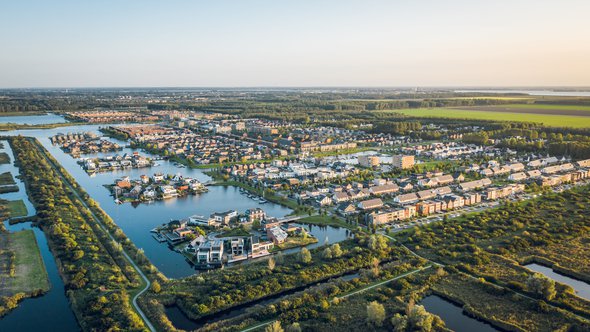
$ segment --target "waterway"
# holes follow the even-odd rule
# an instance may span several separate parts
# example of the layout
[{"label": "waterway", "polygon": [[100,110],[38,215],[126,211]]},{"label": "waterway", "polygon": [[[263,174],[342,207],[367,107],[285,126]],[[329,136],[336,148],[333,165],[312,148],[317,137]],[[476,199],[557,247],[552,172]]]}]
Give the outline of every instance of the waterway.
[{"label": "waterway", "polygon": [[590,301],[590,284],[564,275],[554,271],[552,268],[537,264],[534,263],[523,266],[533,271],[538,272],[553,280],[560,283],[571,286],[575,291],[576,295]]},{"label": "waterway", "polygon": [[471,332],[475,331],[480,332],[492,332],[499,331],[491,325],[466,315],[462,308],[454,303],[436,295],[431,295],[424,298],[420,303],[429,312],[437,315],[443,319],[447,328],[457,332]]},{"label": "waterway", "polygon": [[4,123],[23,124],[35,125],[42,124],[46,124],[63,123],[68,122],[63,116],[52,113],[48,113],[44,115],[38,115],[16,116],[0,116],[0,122]]}]

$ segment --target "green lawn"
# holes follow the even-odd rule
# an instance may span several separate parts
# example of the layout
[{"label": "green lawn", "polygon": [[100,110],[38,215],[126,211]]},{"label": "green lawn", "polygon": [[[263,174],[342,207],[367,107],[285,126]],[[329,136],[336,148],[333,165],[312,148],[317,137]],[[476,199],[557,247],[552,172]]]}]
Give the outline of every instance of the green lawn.
[{"label": "green lawn", "polygon": [[12,185],[16,183],[11,173],[9,172],[5,172],[0,174],[0,185]]},{"label": "green lawn", "polygon": [[241,228],[235,228],[230,230],[229,230],[221,233],[216,236],[217,238],[228,237],[236,237],[249,236],[250,234],[249,232]]},{"label": "green lawn", "polygon": [[7,204],[8,209],[10,213],[10,217],[19,217],[26,216],[28,213],[27,209],[23,201],[24,200],[18,200],[14,201],[8,201]]},{"label": "green lawn", "polygon": [[9,234],[10,242],[10,248],[15,254],[15,277],[10,279],[10,289],[15,292],[23,292],[28,293],[40,289],[44,291],[49,291],[50,285],[46,269],[40,253],[37,241],[32,230],[25,230]]},{"label": "green lawn", "polygon": [[10,163],[10,158],[7,153],[3,152],[1,153],[0,154],[0,164],[6,164]]},{"label": "green lawn", "polygon": [[[540,122],[547,126],[556,127],[572,127],[581,128],[590,127],[590,117],[578,116],[556,115],[521,113],[498,112],[486,111],[478,111],[460,110],[448,108],[418,108],[416,109],[390,110],[383,112],[399,113],[410,116],[421,117],[467,119],[482,120],[501,121],[524,122]],[[522,107],[527,105],[518,105]]]}]

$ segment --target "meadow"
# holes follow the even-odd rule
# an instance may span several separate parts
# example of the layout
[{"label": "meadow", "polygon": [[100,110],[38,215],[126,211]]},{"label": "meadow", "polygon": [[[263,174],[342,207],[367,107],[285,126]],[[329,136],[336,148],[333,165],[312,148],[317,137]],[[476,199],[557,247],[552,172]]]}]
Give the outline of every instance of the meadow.
[{"label": "meadow", "polygon": [[[566,127],[583,128],[590,127],[590,107],[562,105],[511,105],[515,110],[514,112],[498,111],[488,111],[480,107],[476,110],[472,109],[442,108],[423,108],[380,111],[391,113],[400,113],[408,116],[429,118],[427,117],[438,118],[468,119],[495,121],[524,122],[533,122],[542,123],[547,126],[554,127]],[[572,111],[567,109],[569,107],[574,107],[581,112],[588,112],[588,116],[556,115],[558,114],[543,114],[543,110],[547,110],[549,106],[551,111],[561,108],[565,111]],[[529,107],[531,106],[539,110],[538,113],[519,113],[517,108],[528,111],[533,110]],[[582,110],[587,108],[588,110]]]}]

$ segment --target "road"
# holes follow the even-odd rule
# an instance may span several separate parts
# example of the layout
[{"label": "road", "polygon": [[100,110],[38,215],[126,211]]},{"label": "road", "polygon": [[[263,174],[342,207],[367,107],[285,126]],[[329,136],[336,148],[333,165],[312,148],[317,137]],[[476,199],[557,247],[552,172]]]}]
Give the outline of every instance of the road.
[{"label": "road", "polygon": [[[106,227],[82,198],[69,181],[60,170],[60,169],[48,155],[43,147],[39,146],[38,142],[33,142],[43,154],[48,162],[50,163],[62,180],[81,203],[90,213],[99,226],[109,237],[114,242],[120,244],[108,230]],[[141,317],[150,331],[155,332],[156,330],[148,318],[137,303],[137,298],[142,294],[148,290],[152,283],[149,280],[123,248],[122,253],[125,258],[133,267],[142,278],[146,284],[144,288],[133,297],[132,303],[136,311]]]}]

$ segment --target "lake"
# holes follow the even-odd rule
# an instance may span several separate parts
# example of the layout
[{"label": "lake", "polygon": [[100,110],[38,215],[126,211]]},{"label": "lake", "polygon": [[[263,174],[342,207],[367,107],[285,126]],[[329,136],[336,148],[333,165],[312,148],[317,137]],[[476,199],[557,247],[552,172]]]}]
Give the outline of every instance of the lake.
[{"label": "lake", "polygon": [[0,123],[26,124],[33,125],[46,124],[63,123],[68,122],[64,117],[53,113],[48,113],[44,115],[13,116],[0,116]]},{"label": "lake", "polygon": [[537,264],[533,263],[523,266],[533,271],[538,272],[553,280],[560,283],[571,286],[575,291],[576,295],[590,301],[590,284],[583,281],[577,280],[554,271],[552,268]]},{"label": "lake", "polygon": [[457,332],[471,332],[475,331],[480,332],[494,332],[499,331],[490,324],[480,321],[467,315],[460,306],[441,297],[436,295],[429,295],[423,299],[420,303],[429,312],[437,315],[444,320],[446,327]]}]

